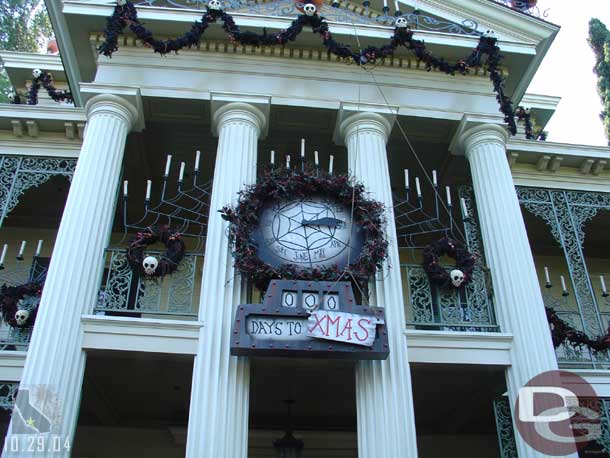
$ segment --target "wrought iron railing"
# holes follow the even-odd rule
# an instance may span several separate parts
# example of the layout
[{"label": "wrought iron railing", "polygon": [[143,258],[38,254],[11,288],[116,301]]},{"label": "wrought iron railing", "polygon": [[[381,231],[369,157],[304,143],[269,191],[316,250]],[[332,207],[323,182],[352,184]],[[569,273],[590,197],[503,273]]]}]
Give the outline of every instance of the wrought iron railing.
[{"label": "wrought iron railing", "polygon": [[513,9],[538,18],[544,18],[548,16],[548,10],[541,10],[537,4],[537,0],[491,0],[497,3],[503,4]]},{"label": "wrought iron railing", "polygon": [[[199,304],[199,295],[201,280],[203,260],[203,255],[194,253],[187,253],[180,263],[178,268],[173,274],[160,278],[151,278],[143,277],[133,273],[126,258],[126,252],[124,248],[111,248],[106,250],[104,279],[101,287],[95,312],[99,314],[137,317],[154,316],[191,318],[197,316]],[[161,251],[147,251],[145,255],[162,256]]]},{"label": "wrought iron railing", "polygon": [[496,322],[491,294],[490,279],[486,272],[476,269],[471,282],[460,290],[439,288],[430,283],[428,276],[421,265],[404,264],[400,266],[403,277],[407,322],[408,328],[449,331],[492,332],[497,332],[499,328]]}]

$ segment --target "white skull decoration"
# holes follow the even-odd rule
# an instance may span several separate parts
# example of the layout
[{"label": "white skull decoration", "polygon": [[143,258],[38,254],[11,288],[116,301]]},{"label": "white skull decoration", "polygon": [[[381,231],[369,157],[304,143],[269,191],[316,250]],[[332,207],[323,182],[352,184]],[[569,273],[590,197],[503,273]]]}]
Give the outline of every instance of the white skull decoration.
[{"label": "white skull decoration", "polygon": [[116,2],[118,6],[124,6],[126,4],[126,0],[117,0]]},{"label": "white skull decoration", "polygon": [[143,261],[142,264],[146,275],[153,275],[155,272],[158,266],[158,261],[155,257],[151,256],[147,256]]},{"label": "white skull decoration", "polygon": [[15,320],[18,326],[24,326],[29,317],[29,311],[25,310],[18,310],[15,314]]},{"label": "white skull decoration", "polygon": [[461,286],[464,281],[464,274],[461,270],[457,269],[455,269],[450,272],[451,284],[452,282],[453,286],[457,288]]},{"label": "white skull decoration", "polygon": [[308,4],[305,4],[303,9],[304,13],[308,16],[313,16],[316,12],[316,7],[315,5],[311,3],[306,3]]},{"label": "white skull decoration", "polygon": [[208,7],[213,10],[221,10],[222,8],[222,4],[220,0],[210,0],[208,3]]},{"label": "white skull decoration", "polygon": [[34,78],[37,78],[41,76],[42,72],[40,69],[37,68],[32,71],[32,76],[33,74]]},{"label": "white skull decoration", "polygon": [[398,17],[395,21],[394,26],[397,28],[405,28],[408,26],[408,22],[406,18],[404,17]]}]

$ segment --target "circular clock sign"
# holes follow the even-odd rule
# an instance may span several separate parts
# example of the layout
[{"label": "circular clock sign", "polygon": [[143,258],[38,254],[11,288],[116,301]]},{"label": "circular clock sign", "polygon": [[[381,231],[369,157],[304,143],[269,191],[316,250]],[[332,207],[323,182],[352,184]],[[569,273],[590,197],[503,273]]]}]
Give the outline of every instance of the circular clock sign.
[{"label": "circular clock sign", "polygon": [[364,186],[343,175],[333,175],[284,169],[268,171],[261,176],[258,182],[242,191],[236,206],[226,206],[221,211],[222,217],[230,222],[229,235],[234,245],[235,266],[250,277],[258,287],[265,288],[270,279],[321,280],[337,280],[347,273],[352,279],[365,280],[380,268],[386,256],[387,246],[383,228],[384,218],[383,205],[366,197]]},{"label": "circular clock sign", "polygon": [[360,225],[352,220],[351,209],[330,198],[314,196],[301,199],[272,202],[264,206],[260,213],[259,225],[252,237],[257,245],[259,258],[271,265],[278,267],[284,264],[292,264],[306,268],[321,268],[335,266],[341,269],[359,257],[362,246],[362,231]]}]

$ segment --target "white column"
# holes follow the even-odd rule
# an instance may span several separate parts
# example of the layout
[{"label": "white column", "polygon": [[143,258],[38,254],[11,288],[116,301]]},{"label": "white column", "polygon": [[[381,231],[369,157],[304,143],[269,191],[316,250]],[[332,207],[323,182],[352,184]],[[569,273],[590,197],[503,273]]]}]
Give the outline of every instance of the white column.
[{"label": "white column", "polygon": [[376,282],[371,282],[371,304],[384,307],[385,311],[390,350],[389,358],[384,361],[364,361],[359,363],[356,370],[356,390],[358,433],[358,458],[417,458],[417,449],[411,377],[405,333],[406,326],[399,258],[393,210],[393,205],[387,159],[386,144],[392,125],[384,116],[374,113],[358,113],[350,116],[340,124],[340,133],[347,147],[349,169],[365,186],[373,198],[383,203],[387,212],[387,236],[389,243],[387,266]]},{"label": "white column", "polygon": [[186,458],[247,458],[249,395],[249,364],[247,358],[230,356],[230,334],[236,306],[244,299],[244,285],[234,268],[227,235],[227,223],[216,212],[225,205],[236,201],[237,193],[246,185],[256,182],[257,143],[266,123],[265,114],[254,105],[238,102],[233,102],[222,106],[214,113],[213,120],[219,135],[205,251],[199,317],[204,324],[200,331],[198,353],[195,357],[188,429]]},{"label": "white column", "polygon": [[[493,279],[496,315],[502,331],[512,333],[514,337],[511,352],[512,365],[507,371],[508,392],[513,413],[519,389],[535,376],[548,370],[557,370],[558,366],[550,335],[542,297],[526,230],[506,154],[506,142],[509,136],[503,127],[495,125],[482,125],[467,130],[461,137],[462,147],[469,162],[487,263]],[[515,429],[515,436],[520,458],[541,458],[549,456],[536,451],[526,443]]]},{"label": "white column", "polygon": [[[103,270],[103,254],[108,242],[113,220],[126,137],[138,118],[138,110],[123,98],[107,94],[94,96],[86,105],[88,120],[87,129],[63,214],[46,280],[36,321],[21,380],[20,389],[28,388],[34,405],[38,401],[35,396],[41,387],[59,399],[58,409],[50,414],[57,423],[51,433],[61,436],[62,452],[54,452],[48,443],[45,452],[28,453],[27,440],[22,443],[18,452],[5,452],[2,457],[67,457],[71,454],[62,448],[67,438],[71,445],[78,417],[85,360],[85,354],[81,347],[83,335],[80,315],[92,312],[97,297]],[[9,430],[8,437],[17,432]]]}]

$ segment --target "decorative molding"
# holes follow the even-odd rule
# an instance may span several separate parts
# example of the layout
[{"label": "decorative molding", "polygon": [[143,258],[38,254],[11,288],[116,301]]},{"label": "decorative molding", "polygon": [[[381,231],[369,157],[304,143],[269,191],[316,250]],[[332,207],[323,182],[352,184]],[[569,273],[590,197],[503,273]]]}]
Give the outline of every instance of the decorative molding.
[{"label": "decorative molding", "polygon": [[177,354],[196,355],[197,347],[200,329],[204,324],[199,321],[190,321],[140,318],[117,317],[93,315],[83,315],[81,319],[84,331],[83,349],[117,350]]},{"label": "decorative molding", "polygon": [[20,381],[23,368],[27,354],[27,351],[19,351],[7,350],[5,351],[0,351],[0,380],[5,381]]},{"label": "decorative molding", "polygon": [[512,334],[504,333],[462,332],[424,331],[420,330],[405,330],[407,338],[410,363],[465,364],[511,366],[510,352],[513,338]]}]

